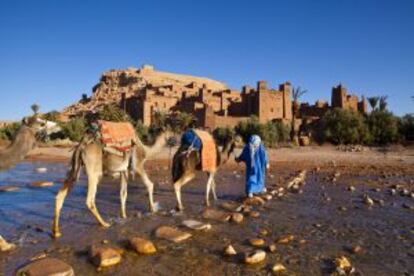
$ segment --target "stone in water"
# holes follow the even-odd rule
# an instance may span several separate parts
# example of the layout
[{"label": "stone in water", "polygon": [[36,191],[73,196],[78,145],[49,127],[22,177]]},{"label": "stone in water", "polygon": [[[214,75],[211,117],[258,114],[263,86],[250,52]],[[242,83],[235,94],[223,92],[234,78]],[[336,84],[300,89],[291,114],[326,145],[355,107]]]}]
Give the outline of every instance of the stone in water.
[{"label": "stone in water", "polygon": [[75,275],[72,267],[64,262],[58,259],[52,258],[42,258],[44,259],[37,260],[29,264],[18,270],[17,275],[43,276],[53,276],[57,275],[62,276],[73,276]]},{"label": "stone in water", "polygon": [[195,230],[210,230],[212,228],[211,224],[203,223],[199,221],[193,220],[186,220],[181,223],[188,228]]},{"label": "stone in water", "polygon": [[184,241],[193,236],[189,233],[181,231],[173,227],[165,226],[161,226],[156,230],[155,235],[157,238],[164,239],[177,243]]}]

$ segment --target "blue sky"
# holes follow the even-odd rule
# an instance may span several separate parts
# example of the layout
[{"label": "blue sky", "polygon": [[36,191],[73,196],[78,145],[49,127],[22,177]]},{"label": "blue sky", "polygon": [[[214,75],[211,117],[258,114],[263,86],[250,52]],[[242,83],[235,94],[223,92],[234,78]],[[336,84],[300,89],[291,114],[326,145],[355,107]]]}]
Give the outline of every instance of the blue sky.
[{"label": "blue sky", "polygon": [[202,1],[94,1],[0,0],[0,119],[18,119],[28,114],[32,103],[39,103],[43,112],[54,109],[58,110],[78,100],[82,93],[91,93],[91,88],[97,83],[102,72],[115,68],[138,67],[146,62],[161,70],[209,77],[227,83],[231,88],[240,89],[243,84],[255,85],[256,81],[262,79],[275,87],[286,80],[309,91],[302,100],[312,102],[320,98],[330,100],[331,87],[341,82],[351,91],[367,96],[388,95],[390,110],[399,115],[414,111],[414,89],[412,85],[414,74],[414,1],[408,0],[383,1],[379,0],[249,1],[214,0]]}]

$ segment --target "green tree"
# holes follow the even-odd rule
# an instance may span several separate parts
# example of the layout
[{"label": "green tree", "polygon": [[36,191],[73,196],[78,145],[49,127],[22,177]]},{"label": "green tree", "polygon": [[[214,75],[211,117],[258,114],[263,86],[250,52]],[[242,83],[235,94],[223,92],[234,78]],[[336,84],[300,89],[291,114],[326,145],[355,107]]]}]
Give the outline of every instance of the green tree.
[{"label": "green tree", "polygon": [[102,110],[98,112],[98,117],[103,120],[117,122],[128,122],[132,121],[128,114],[118,106],[114,104],[109,104],[111,105],[106,105]]},{"label": "green tree", "polygon": [[376,109],[379,101],[380,99],[381,98],[376,96],[374,97],[368,97],[367,99],[371,107],[371,109],[372,111]]},{"label": "green tree", "polygon": [[296,118],[298,117],[300,108],[300,103],[299,101],[302,96],[308,92],[307,90],[303,90],[299,85],[297,88],[293,87],[292,90],[292,101],[293,99],[292,108],[292,113],[291,132],[291,139],[292,141],[296,141],[298,137],[296,122]]},{"label": "green tree", "polygon": [[360,113],[350,110],[336,108],[327,112],[322,119],[323,141],[328,141],[334,144],[359,144],[367,142],[369,139],[369,133],[366,125],[364,122],[364,117]]},{"label": "green tree", "polygon": [[57,122],[59,121],[60,113],[58,111],[54,110],[49,112],[43,115],[43,119],[50,121]]},{"label": "green tree", "polygon": [[62,131],[64,138],[68,138],[72,141],[80,141],[84,134],[86,130],[86,123],[84,119],[82,118],[75,118],[65,123],[61,123]]},{"label": "green tree", "polygon": [[385,145],[396,142],[399,138],[398,120],[391,112],[384,110],[379,109],[372,112],[367,118],[367,123],[369,131],[371,138],[371,143],[379,145]]},{"label": "green tree", "polygon": [[32,104],[31,107],[32,110],[35,115],[37,115],[40,109],[40,106],[37,104]]},{"label": "green tree", "polygon": [[15,122],[10,124],[9,124],[4,127],[0,129],[0,139],[12,141],[15,136],[21,125],[21,123]]},{"label": "green tree", "polygon": [[387,104],[388,104],[387,102],[388,96],[384,95],[386,96],[381,96],[379,99],[379,109],[380,111],[384,111],[387,110]]},{"label": "green tree", "polygon": [[414,114],[406,114],[399,122],[399,131],[401,136],[407,141],[414,141]]},{"label": "green tree", "polygon": [[148,127],[143,124],[141,120],[139,120],[135,125],[135,130],[140,139],[145,142],[148,142],[149,138],[148,140],[149,131]]},{"label": "green tree", "polygon": [[234,129],[227,127],[217,127],[213,132],[213,136],[219,145],[225,145],[226,142],[233,137],[234,137],[235,133]]},{"label": "green tree", "polygon": [[280,122],[272,122],[270,121],[265,124],[261,124],[256,116],[252,116],[249,120],[240,122],[235,128],[236,133],[242,137],[245,142],[248,142],[249,137],[254,134],[259,135],[262,139],[265,144],[270,147],[276,146],[278,143],[286,141],[289,139],[289,131],[290,133],[289,127]]}]

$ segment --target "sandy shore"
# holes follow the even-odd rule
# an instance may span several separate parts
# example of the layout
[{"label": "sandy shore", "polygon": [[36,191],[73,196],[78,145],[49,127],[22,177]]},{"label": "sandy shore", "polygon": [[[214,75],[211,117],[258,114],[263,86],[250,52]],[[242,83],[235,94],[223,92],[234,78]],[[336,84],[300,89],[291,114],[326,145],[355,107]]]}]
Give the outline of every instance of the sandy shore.
[{"label": "sandy shore", "polygon": [[[323,164],[331,162],[349,163],[353,164],[370,163],[391,163],[395,162],[405,164],[414,164],[414,147],[407,147],[397,146],[386,149],[378,148],[366,148],[361,152],[348,152],[340,150],[334,146],[327,145],[325,146],[316,146],[302,147],[270,149],[268,150],[270,158],[272,162],[305,162],[319,164]],[[28,160],[47,161],[64,161],[69,160],[71,153],[71,148],[45,147],[39,147],[32,151],[27,158]],[[165,148],[156,156],[156,160],[171,160],[176,148],[171,149]],[[240,150],[235,151],[240,153]]]}]

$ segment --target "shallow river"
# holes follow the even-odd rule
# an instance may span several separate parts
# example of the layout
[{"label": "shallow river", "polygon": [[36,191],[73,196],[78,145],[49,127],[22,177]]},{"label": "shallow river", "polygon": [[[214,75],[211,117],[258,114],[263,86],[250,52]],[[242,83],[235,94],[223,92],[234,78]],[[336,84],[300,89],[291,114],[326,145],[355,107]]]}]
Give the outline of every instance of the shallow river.
[{"label": "shallow river", "polygon": [[[414,206],[414,198],[389,194],[390,186],[396,184],[413,191],[414,174],[412,169],[393,167],[323,167],[318,172],[303,164],[276,164],[268,175],[268,187],[284,186],[289,179],[296,175],[299,169],[307,168],[309,172],[302,193],[290,193],[280,199],[272,199],[263,206],[255,208],[260,212],[260,218],[247,218],[240,224],[209,221],[214,227],[208,232],[194,232],[191,239],[181,244],[177,244],[155,239],[153,232],[160,225],[180,226],[182,220],[190,218],[204,221],[200,214],[204,208],[205,176],[200,174],[195,180],[183,188],[183,202],[186,208],[185,213],[172,215],[170,211],[175,205],[175,198],[169,181],[170,177],[168,164],[149,163],[150,178],[158,183],[155,198],[162,210],[153,215],[148,213],[146,192],[141,184],[130,183],[127,207],[128,220],[119,219],[119,181],[105,179],[98,190],[97,205],[103,217],[113,223],[110,229],[100,228],[85,206],[86,182],[83,175],[67,199],[63,208],[61,221],[63,238],[56,240],[50,239],[50,228],[53,216],[54,197],[66,172],[66,163],[46,163],[34,162],[21,164],[9,172],[0,174],[0,186],[9,185],[20,187],[18,191],[0,193],[0,234],[20,247],[11,253],[0,253],[0,274],[10,275],[31,258],[43,252],[50,256],[57,257],[72,265],[77,275],[91,275],[96,273],[96,269],[88,260],[86,253],[90,245],[100,243],[104,240],[125,250],[121,264],[99,273],[113,275],[268,275],[273,264],[280,262],[284,264],[291,275],[329,275],[332,271],[332,258],[347,255],[360,275],[414,275],[414,210],[409,208]],[[253,248],[245,242],[248,238],[263,237],[269,245],[285,234],[293,234],[295,239],[287,245],[277,245],[276,253],[267,253],[267,259],[262,265],[250,266],[243,264],[239,257],[227,258],[222,253],[225,245],[232,244],[238,252],[246,252]],[[220,200],[215,205],[218,210],[224,201],[238,201],[243,194],[243,168],[230,165],[219,172],[216,180]],[[139,256],[126,248],[126,240],[134,236],[149,238],[156,244],[158,251],[154,256]],[[55,182],[55,186],[46,188],[29,188],[31,182],[44,180]],[[362,197],[365,193],[378,202],[382,199],[383,203],[369,207],[363,203]],[[355,254],[349,250],[358,244],[363,252]],[[48,169],[46,173],[36,173],[35,168],[44,167]],[[335,172],[341,173],[335,182],[331,181]],[[356,187],[355,192],[347,191],[350,184]],[[268,231],[267,236],[260,235],[263,229]]]}]

